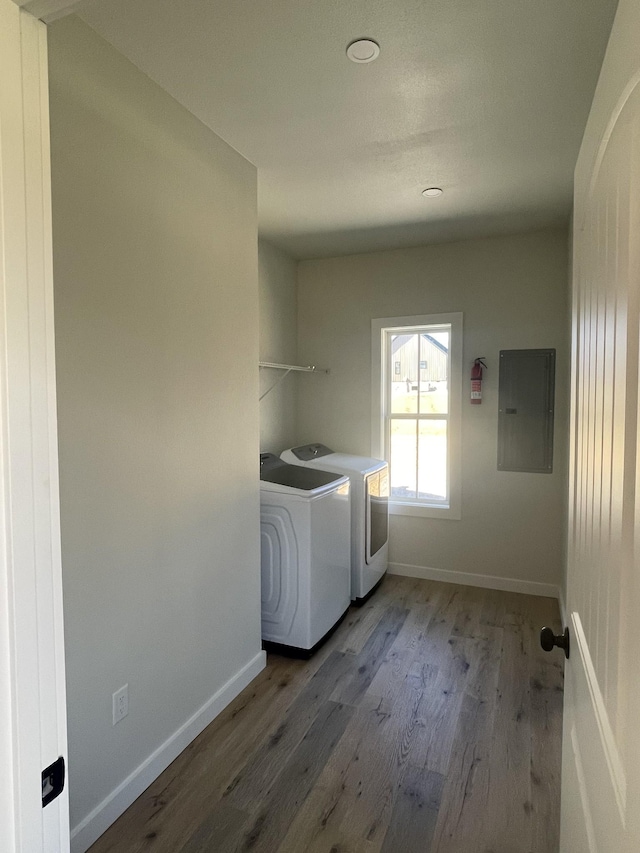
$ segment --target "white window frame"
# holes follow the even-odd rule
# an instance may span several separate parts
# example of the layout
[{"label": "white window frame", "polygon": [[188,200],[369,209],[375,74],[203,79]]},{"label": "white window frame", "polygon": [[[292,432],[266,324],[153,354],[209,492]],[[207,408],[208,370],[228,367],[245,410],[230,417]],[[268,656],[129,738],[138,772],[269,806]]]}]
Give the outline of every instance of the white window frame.
[{"label": "white window frame", "polygon": [[407,332],[421,326],[450,326],[451,330],[449,353],[449,411],[447,437],[447,477],[449,488],[449,500],[447,504],[433,503],[420,499],[399,501],[389,498],[389,510],[392,514],[457,520],[461,519],[461,448],[462,379],[463,313],[453,313],[372,319],[372,456],[389,461],[389,417],[390,377],[385,375],[385,364],[388,372],[390,363],[388,349],[389,333]]}]

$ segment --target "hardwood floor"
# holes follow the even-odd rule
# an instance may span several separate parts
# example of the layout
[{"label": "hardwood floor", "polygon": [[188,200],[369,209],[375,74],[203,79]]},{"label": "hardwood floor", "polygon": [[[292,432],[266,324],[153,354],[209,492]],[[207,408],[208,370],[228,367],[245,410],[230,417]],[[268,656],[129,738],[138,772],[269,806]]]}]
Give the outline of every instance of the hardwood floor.
[{"label": "hardwood floor", "polygon": [[546,654],[539,648],[538,631],[545,623],[560,631],[557,602],[549,599],[390,576],[363,608],[352,610],[324,647],[308,663],[270,655],[267,668],[172,764],[91,849],[91,853],[233,853],[505,853],[554,853],[558,850],[563,669],[561,652]]}]

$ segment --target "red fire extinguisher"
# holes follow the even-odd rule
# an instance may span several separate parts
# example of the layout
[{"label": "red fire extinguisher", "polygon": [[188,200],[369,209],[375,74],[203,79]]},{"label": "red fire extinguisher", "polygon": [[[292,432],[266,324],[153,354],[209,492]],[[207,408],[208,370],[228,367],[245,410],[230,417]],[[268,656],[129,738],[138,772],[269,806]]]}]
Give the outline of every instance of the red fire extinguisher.
[{"label": "red fire extinguisher", "polygon": [[474,359],[471,371],[471,404],[481,404],[482,400],[482,386],[483,368],[486,369],[486,364],[483,357]]}]

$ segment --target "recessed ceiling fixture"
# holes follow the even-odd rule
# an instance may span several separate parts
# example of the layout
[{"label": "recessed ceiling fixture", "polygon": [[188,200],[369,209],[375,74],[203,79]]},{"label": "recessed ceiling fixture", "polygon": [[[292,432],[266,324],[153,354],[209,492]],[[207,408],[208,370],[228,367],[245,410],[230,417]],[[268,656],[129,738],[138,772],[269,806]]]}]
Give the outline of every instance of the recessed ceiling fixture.
[{"label": "recessed ceiling fixture", "polygon": [[371,39],[357,39],[350,43],[347,48],[346,53],[349,59],[358,64],[369,63],[375,60],[380,55],[380,48],[377,42]]},{"label": "recessed ceiling fixture", "polygon": [[434,198],[443,195],[443,189],[436,187],[430,187],[422,191],[422,196],[429,198]]}]

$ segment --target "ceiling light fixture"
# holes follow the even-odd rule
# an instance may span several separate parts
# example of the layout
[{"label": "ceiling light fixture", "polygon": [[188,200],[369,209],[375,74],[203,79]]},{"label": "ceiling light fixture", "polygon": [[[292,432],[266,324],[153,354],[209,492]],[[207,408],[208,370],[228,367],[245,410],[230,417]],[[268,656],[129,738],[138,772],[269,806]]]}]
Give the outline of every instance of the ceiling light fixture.
[{"label": "ceiling light fixture", "polygon": [[352,61],[360,64],[373,62],[379,56],[380,52],[380,48],[378,43],[371,39],[358,39],[351,42],[348,46],[346,50],[347,57]]},{"label": "ceiling light fixture", "polygon": [[436,187],[431,187],[422,191],[422,195],[427,198],[434,198],[443,195],[443,189]]}]

